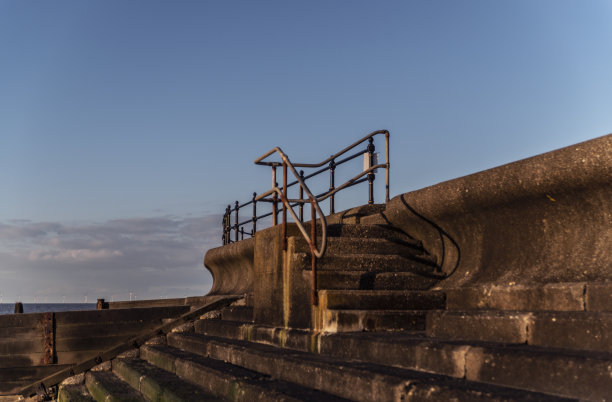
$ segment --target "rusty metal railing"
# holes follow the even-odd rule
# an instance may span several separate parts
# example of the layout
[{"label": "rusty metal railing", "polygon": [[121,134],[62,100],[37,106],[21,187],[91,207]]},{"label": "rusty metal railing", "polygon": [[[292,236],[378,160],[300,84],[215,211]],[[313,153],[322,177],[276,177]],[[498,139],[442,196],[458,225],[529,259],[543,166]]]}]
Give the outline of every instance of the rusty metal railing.
[{"label": "rusty metal railing", "polygon": [[[272,188],[262,194],[253,193],[251,200],[241,204],[237,200],[232,207],[228,204],[223,217],[223,245],[243,239],[245,235],[254,236],[257,231],[257,221],[271,216],[273,225],[278,225],[279,201],[282,206],[283,241],[286,248],[286,234],[287,210],[291,214],[302,234],[310,246],[313,270],[313,304],[317,304],[316,295],[316,259],[323,256],[326,246],[326,223],[325,216],[319,205],[322,201],[329,199],[330,214],[335,213],[335,195],[340,191],[366,181],[368,182],[368,204],[374,204],[374,189],[375,171],[379,168],[386,169],[385,194],[385,201],[389,201],[390,181],[389,141],[390,134],[387,130],[380,130],[371,133],[321,162],[316,164],[300,163],[292,163],[284,152],[278,146],[255,160],[255,164],[268,166],[272,167]],[[335,186],[335,171],[337,167],[354,159],[364,154],[364,169],[356,175],[339,186]],[[330,171],[330,186],[328,190],[315,196],[310,191],[304,182],[326,171]],[[385,163],[378,163],[375,152],[374,137],[378,135],[385,135]],[[304,206],[307,202],[311,204],[311,232],[309,236],[303,225],[304,219]],[[322,243],[319,249],[316,245],[316,230],[317,212],[321,218]],[[272,211],[261,215],[257,215],[257,206],[259,202],[267,202],[272,204]],[[239,219],[239,210],[252,204],[252,217],[243,221]],[[287,193],[288,188],[299,184],[299,197],[295,199],[288,198]],[[283,167],[283,184],[280,188],[277,181],[277,167]],[[343,156],[366,141],[368,145],[363,149],[347,156]],[[263,161],[274,153],[278,153],[282,161]],[[296,167],[317,170],[305,176],[303,171],[297,172]],[[288,183],[287,169],[291,170],[295,180]],[[243,227],[251,223],[251,231],[245,231]],[[299,217],[294,210],[295,206],[299,207]]]}]

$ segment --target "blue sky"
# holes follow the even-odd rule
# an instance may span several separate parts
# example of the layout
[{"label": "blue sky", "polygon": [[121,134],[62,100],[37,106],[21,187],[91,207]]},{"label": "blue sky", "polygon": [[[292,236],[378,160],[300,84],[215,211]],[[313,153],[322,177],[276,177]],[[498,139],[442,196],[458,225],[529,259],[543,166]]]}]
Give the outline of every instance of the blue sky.
[{"label": "blue sky", "polygon": [[[273,146],[281,146],[295,161],[319,161],[369,132],[379,129],[391,130],[392,196],[612,132],[612,1],[308,1],[163,1],[0,1],[0,292],[5,302],[44,300],[82,301],[83,296],[125,299],[131,290],[140,298],[174,297],[206,293],[212,280],[200,264],[205,250],[219,244],[219,215],[227,203],[269,189],[269,171],[251,162]],[[365,188],[339,199],[340,208],[366,203]]]}]

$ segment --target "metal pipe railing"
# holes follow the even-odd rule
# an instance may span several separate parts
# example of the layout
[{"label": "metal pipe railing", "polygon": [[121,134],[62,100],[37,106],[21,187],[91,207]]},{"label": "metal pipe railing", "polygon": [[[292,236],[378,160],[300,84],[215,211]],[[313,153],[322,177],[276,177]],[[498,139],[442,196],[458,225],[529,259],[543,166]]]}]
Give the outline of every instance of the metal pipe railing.
[{"label": "metal pipe railing", "polygon": [[[299,207],[299,217],[294,217],[296,222],[304,222],[304,212],[303,207],[305,203],[311,203],[310,199],[304,196],[304,190],[302,186],[308,180],[326,171],[330,170],[329,189],[314,197],[315,201],[319,203],[329,198],[329,208],[330,214],[335,213],[335,195],[340,191],[366,181],[368,182],[368,204],[374,204],[373,184],[376,178],[375,169],[382,168],[386,169],[385,184],[385,202],[389,201],[390,185],[389,134],[388,130],[379,130],[369,134],[321,162],[316,164],[298,163],[291,163],[295,180],[287,182],[287,175],[283,174],[283,187],[278,186],[276,168],[283,166],[285,162],[263,161],[277,151],[276,147],[255,160],[256,164],[272,167],[272,189],[258,195],[254,192],[251,200],[240,205],[236,202],[233,208],[228,205],[223,218],[223,244],[227,244],[233,241],[238,241],[240,232],[240,237],[244,238],[244,234],[253,236],[257,231],[257,221],[272,216],[272,225],[278,224],[279,205],[284,195],[287,202]],[[366,155],[368,168],[356,175],[339,186],[336,185],[336,168],[362,155]],[[385,134],[385,163],[379,163],[375,165],[375,149],[373,141],[374,137]],[[257,216],[257,203],[260,201],[272,203],[272,212]],[[239,209],[252,204],[252,218],[239,222]],[[289,199],[287,195],[288,189],[299,184],[299,194],[297,199]],[[344,157],[344,155],[367,140],[366,148]],[[316,170],[306,175],[302,169],[298,175],[295,171],[295,167],[302,167]],[[243,226],[251,223],[251,230],[245,232]],[[235,213],[233,225],[231,222],[231,213]],[[232,240],[232,231],[234,231],[234,240]],[[277,187],[281,191],[276,191]]]}]

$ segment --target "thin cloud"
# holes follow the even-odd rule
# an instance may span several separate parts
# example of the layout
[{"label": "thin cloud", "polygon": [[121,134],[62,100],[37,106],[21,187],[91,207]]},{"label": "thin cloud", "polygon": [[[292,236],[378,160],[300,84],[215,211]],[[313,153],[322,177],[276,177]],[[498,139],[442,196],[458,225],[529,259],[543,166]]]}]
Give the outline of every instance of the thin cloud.
[{"label": "thin cloud", "polygon": [[10,293],[12,289],[19,289],[20,295],[35,295],[58,301],[69,293],[75,301],[82,301],[83,293],[89,294],[92,301],[96,297],[126,299],[129,292],[138,293],[140,298],[177,297],[206,294],[213,280],[201,263],[206,250],[220,245],[221,232],[219,215],[198,216],[181,217],[173,216],[121,219],[98,223],[65,224],[56,222],[9,221],[0,224],[0,294],[4,291],[4,300],[18,296]]}]

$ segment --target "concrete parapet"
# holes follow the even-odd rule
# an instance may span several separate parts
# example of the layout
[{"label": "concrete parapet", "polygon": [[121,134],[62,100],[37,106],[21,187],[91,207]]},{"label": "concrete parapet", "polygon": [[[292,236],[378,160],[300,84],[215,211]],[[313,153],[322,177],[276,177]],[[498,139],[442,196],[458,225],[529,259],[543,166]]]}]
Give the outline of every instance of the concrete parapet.
[{"label": "concrete parapet", "polygon": [[612,164],[612,134],[592,140],[394,197],[387,205],[384,215],[391,223],[422,242],[427,250],[436,257],[445,272],[453,274],[440,284],[440,288],[493,284],[539,284],[561,282],[599,282],[612,280]]},{"label": "concrete parapet", "polygon": [[211,290],[207,295],[234,295],[252,293],[253,289],[253,275],[255,238],[250,238],[238,242],[208,250],[204,259],[204,265],[211,273],[213,277],[213,285]]}]

